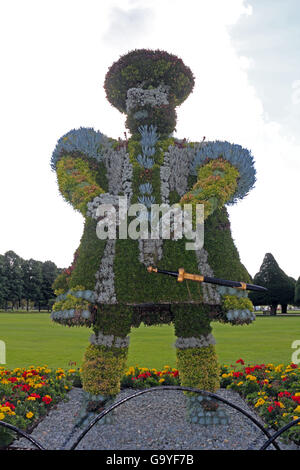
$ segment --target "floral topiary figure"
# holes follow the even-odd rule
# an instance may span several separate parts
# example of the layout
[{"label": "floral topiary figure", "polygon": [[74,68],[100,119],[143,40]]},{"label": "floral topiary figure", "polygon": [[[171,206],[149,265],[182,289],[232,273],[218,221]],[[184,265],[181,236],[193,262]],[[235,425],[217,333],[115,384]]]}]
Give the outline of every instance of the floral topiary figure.
[{"label": "floral topiary figure", "polygon": [[[232,204],[243,198],[255,184],[255,174],[252,155],[241,146],[224,142],[190,142],[172,137],[176,122],[176,108],[191,94],[194,84],[193,74],[178,57],[159,50],[154,51],[142,49],[129,52],[112,65],[105,78],[105,89],[109,102],[127,116],[126,125],[131,134],[131,138],[117,141],[89,128],[74,129],[60,138],[53,153],[51,164],[56,173],[61,196],[85,217],[84,232],[72,265],[57,278],[55,286],[57,296],[52,315],[54,321],[70,326],[84,325],[93,329],[82,367],[83,386],[86,391],[102,400],[117,394],[125,367],[131,326],[137,326],[142,322],[148,325],[173,322],[175,327],[177,360],[182,385],[214,391],[219,387],[219,371],[211,325],[212,320],[237,324],[251,323],[254,318],[252,305],[245,292],[230,288],[194,283],[177,283],[172,279],[153,276],[147,272],[147,266],[154,265],[171,270],[182,267],[189,272],[247,282],[251,278],[241,262],[231,235],[226,204]],[[116,205],[119,196],[127,197],[128,205],[139,202],[149,208],[153,204],[204,204],[205,231],[203,248],[196,251],[185,249],[186,239],[153,240],[137,239],[100,239],[96,232],[99,205],[110,203]],[[208,423],[210,414],[206,417],[204,409],[204,417],[201,422]]]}]

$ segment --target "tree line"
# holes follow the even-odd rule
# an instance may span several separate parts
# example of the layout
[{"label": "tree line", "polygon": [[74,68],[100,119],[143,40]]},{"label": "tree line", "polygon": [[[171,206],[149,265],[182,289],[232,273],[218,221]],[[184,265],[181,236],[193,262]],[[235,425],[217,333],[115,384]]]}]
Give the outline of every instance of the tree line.
[{"label": "tree line", "polygon": [[25,260],[19,256],[13,251],[7,251],[4,255],[0,255],[0,308],[5,310],[10,309],[18,309],[22,308],[28,310],[33,307],[41,311],[41,308],[49,310],[54,300],[55,296],[52,287],[53,282],[63,270],[59,268],[51,261],[42,262],[33,259]]},{"label": "tree line", "polygon": [[253,283],[267,288],[267,292],[251,292],[249,297],[255,306],[269,306],[271,315],[276,315],[278,306],[281,305],[281,309],[282,313],[287,313],[287,309],[288,305],[293,305],[300,306],[300,276],[297,281],[292,277],[288,276],[279,266],[274,257],[271,253],[267,253],[264,258],[263,262],[258,273],[254,276]]},{"label": "tree line", "polygon": [[[0,309],[17,309],[24,308],[28,310],[33,307],[39,309],[44,308],[49,309],[54,301],[55,295],[52,286],[56,278],[64,270],[57,267],[54,262],[50,261],[41,262],[33,259],[25,260],[12,251],[8,251],[4,255],[0,255]],[[255,306],[269,306],[271,315],[276,315],[278,305],[281,305],[282,313],[287,313],[287,305],[295,305],[300,306],[300,277],[296,280],[284,273],[271,253],[267,253],[265,256],[259,272],[255,275],[253,280],[254,284],[260,285],[267,288],[267,292],[250,292],[249,297]]]}]

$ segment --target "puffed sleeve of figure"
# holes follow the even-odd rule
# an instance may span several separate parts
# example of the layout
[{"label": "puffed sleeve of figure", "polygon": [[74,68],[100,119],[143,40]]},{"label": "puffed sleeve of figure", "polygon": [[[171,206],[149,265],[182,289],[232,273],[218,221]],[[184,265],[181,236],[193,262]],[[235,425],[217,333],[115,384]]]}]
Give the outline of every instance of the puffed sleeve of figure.
[{"label": "puffed sleeve of figure", "polygon": [[241,290],[233,288],[222,286],[218,286],[217,290],[221,297],[222,307],[222,314],[216,319],[225,323],[229,323],[233,325],[238,325],[249,324],[253,322],[256,318],[253,305],[251,301],[248,297],[248,292],[245,290]]},{"label": "puffed sleeve of figure", "polygon": [[[72,205],[77,210],[86,216],[87,208],[87,204],[94,198],[105,192],[99,181],[99,171],[106,174],[106,168],[104,162],[104,157],[107,150],[112,146],[113,140],[108,138],[100,132],[90,128],[81,128],[72,130],[60,138],[52,155],[51,164],[52,169],[56,171],[58,184],[60,192],[66,201]],[[105,174],[101,175],[105,178]]]},{"label": "puffed sleeve of figure", "polygon": [[197,180],[192,189],[181,198],[180,204],[204,204],[204,218],[206,218],[216,210],[227,204],[234,204],[240,199],[244,198],[253,187],[256,179],[255,176],[254,160],[250,152],[238,145],[227,142],[214,141],[199,145],[196,149],[194,160],[192,166],[192,175],[197,176]]}]

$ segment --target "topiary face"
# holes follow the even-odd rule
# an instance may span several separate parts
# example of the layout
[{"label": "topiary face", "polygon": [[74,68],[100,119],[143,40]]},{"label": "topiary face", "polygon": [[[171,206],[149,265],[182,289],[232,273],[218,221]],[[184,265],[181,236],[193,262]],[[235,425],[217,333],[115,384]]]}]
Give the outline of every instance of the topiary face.
[{"label": "topiary face", "polygon": [[110,67],[106,75],[104,86],[108,101],[121,112],[127,114],[126,125],[134,135],[140,125],[150,125],[155,123],[161,135],[168,135],[174,130],[176,123],[176,116],[175,107],[182,103],[192,91],[194,84],[194,78],[190,69],[177,57],[164,51],[142,49],[132,51],[122,57]]}]

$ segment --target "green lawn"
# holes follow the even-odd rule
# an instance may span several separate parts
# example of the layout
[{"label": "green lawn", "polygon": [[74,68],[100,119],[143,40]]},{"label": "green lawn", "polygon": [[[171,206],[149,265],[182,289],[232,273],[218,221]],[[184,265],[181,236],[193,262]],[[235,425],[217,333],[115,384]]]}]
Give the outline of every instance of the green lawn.
[{"label": "green lawn", "polygon": [[[49,315],[44,313],[0,313],[0,339],[6,343],[6,367],[10,368],[46,364],[50,367],[68,367],[68,363],[72,361],[80,365],[91,331],[85,328],[79,327],[67,328],[51,322]],[[294,351],[291,347],[292,342],[300,339],[300,317],[295,318],[269,317],[263,318],[259,317],[252,325],[240,327],[213,323],[213,333],[217,342],[216,347],[220,363],[231,364],[241,357],[248,363],[287,363],[291,361],[291,356]],[[142,327],[132,330],[129,354],[128,365],[138,365],[142,367],[154,367],[159,369],[165,365],[176,366],[175,349],[173,345],[175,341],[173,326],[163,325],[155,327]]]}]

